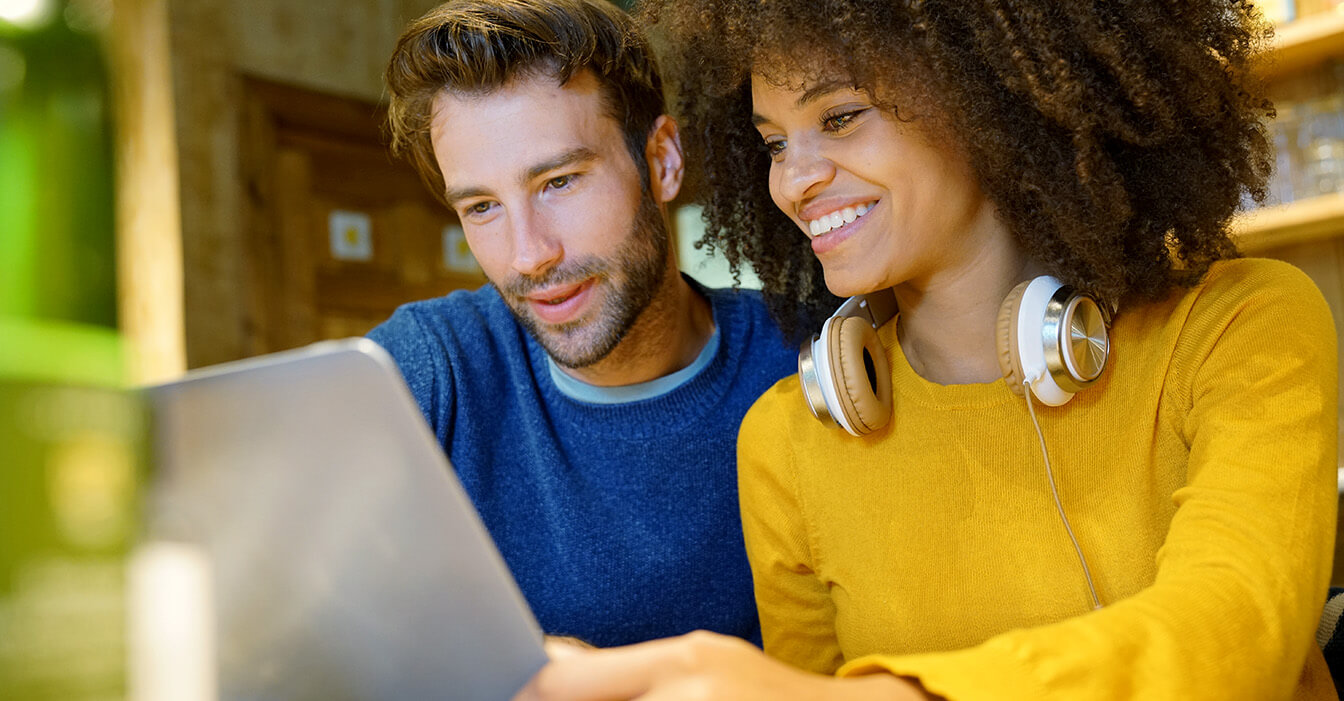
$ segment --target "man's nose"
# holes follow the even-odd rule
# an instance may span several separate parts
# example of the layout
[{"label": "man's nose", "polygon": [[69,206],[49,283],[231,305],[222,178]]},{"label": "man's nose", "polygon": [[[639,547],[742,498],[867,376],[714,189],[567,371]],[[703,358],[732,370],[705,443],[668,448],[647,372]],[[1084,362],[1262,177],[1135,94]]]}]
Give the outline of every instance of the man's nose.
[{"label": "man's nose", "polygon": [[536,276],[546,272],[563,258],[563,247],[552,228],[544,218],[531,213],[523,213],[513,217],[512,235],[514,240],[512,267],[517,273],[526,276]]}]

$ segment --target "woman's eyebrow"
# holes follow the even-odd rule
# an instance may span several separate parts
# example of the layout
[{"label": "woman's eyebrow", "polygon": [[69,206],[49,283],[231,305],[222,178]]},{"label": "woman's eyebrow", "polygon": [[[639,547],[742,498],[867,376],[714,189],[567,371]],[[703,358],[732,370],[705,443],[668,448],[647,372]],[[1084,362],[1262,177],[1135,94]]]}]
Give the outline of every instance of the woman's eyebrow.
[{"label": "woman's eyebrow", "polygon": [[838,78],[817,83],[807,88],[795,103],[795,107],[804,107],[809,103],[827,94],[843,89],[849,89],[853,87],[852,82],[848,80]]},{"label": "woman's eyebrow", "polygon": [[[801,108],[826,95],[839,90],[854,88],[850,80],[837,78],[819,82],[807,87],[795,102],[795,108]],[[771,120],[753,111],[752,118],[752,124],[757,127]]]}]

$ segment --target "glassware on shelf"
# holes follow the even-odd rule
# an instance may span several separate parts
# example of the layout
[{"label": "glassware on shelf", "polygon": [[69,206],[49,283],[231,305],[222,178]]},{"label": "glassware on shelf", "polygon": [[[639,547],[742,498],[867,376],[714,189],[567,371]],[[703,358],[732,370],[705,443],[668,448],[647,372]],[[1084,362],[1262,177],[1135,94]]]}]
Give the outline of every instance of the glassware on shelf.
[{"label": "glassware on shelf", "polygon": [[1336,93],[1318,97],[1304,103],[1297,140],[1301,159],[1302,187],[1298,198],[1325,195],[1344,191],[1344,94]]},{"label": "glassware on shelf", "polygon": [[1269,206],[1289,203],[1296,199],[1298,190],[1297,175],[1301,173],[1299,152],[1296,146],[1299,131],[1298,108],[1295,103],[1285,102],[1276,105],[1276,117],[1268,123],[1269,137],[1275,152],[1275,165],[1268,184],[1269,193],[1265,204]]}]

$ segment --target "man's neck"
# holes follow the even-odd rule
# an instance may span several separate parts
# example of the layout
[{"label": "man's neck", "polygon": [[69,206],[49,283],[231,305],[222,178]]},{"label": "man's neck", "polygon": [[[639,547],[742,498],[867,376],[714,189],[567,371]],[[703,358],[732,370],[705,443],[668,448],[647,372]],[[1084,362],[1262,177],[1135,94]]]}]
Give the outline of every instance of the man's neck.
[{"label": "man's neck", "polygon": [[617,346],[605,359],[584,368],[568,368],[561,366],[562,371],[580,381],[597,386],[622,386],[647,382],[683,369],[693,363],[713,333],[714,321],[710,303],[683,278],[673,263],[669,260],[669,266],[662,285],[657,294]]}]

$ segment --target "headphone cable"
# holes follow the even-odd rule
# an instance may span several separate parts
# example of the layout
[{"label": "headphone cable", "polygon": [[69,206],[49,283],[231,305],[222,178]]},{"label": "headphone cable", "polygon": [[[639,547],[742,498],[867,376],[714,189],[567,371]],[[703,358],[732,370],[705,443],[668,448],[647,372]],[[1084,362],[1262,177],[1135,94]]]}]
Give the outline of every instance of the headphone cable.
[{"label": "headphone cable", "polygon": [[1063,508],[1057,489],[1042,430],[1034,410],[1032,399],[1031,380],[1024,380],[1023,384],[1028,410],[1039,439],[1045,465],[1048,480],[1054,501],[1066,531],[1072,543],[1086,579],[1094,610],[1102,608],[1089,568],[1081,548]]}]

